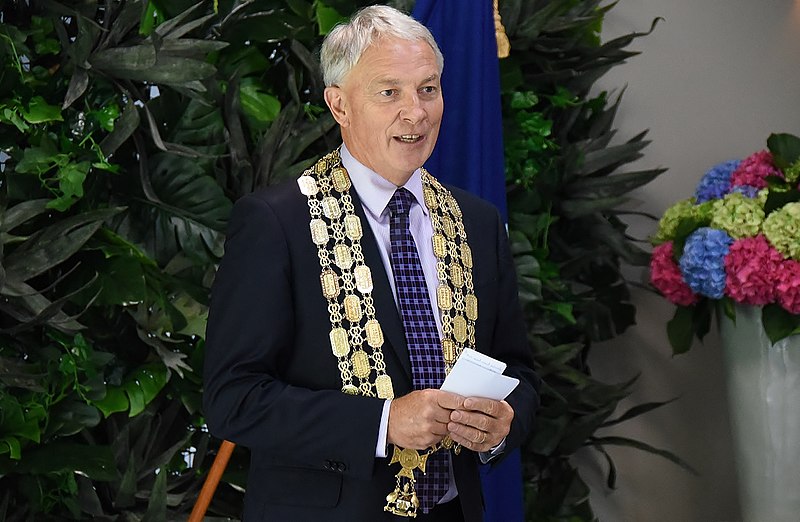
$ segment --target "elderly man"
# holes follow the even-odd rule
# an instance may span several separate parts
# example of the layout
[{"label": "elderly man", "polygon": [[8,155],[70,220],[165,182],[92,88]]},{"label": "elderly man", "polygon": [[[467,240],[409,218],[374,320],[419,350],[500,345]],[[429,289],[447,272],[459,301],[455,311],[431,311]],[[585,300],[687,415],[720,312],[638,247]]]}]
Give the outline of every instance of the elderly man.
[{"label": "elderly man", "polygon": [[[225,254],[213,287],[206,348],[205,409],[211,432],[250,448],[251,462],[245,505],[245,521],[388,521],[411,515],[423,520],[483,520],[478,466],[519,445],[531,429],[539,397],[517,295],[514,271],[503,225],[492,205],[455,188],[444,187],[422,167],[435,145],[444,108],[440,82],[444,60],[428,29],[395,9],[373,5],[329,33],[321,52],[326,102],[341,129],[343,145],[321,159],[296,180],[248,195],[237,202],[230,221]],[[504,401],[455,395],[438,388],[463,350],[474,349],[507,363],[506,373],[521,381]]]}]

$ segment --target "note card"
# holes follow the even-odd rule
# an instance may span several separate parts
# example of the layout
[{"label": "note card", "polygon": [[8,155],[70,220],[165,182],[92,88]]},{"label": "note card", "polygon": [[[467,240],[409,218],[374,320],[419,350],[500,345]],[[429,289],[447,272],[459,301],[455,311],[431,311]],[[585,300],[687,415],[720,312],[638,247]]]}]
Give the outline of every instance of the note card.
[{"label": "note card", "polygon": [[442,385],[440,389],[467,397],[480,397],[498,400],[504,400],[518,384],[520,380],[502,374],[506,367],[505,363],[472,349],[464,349]]}]

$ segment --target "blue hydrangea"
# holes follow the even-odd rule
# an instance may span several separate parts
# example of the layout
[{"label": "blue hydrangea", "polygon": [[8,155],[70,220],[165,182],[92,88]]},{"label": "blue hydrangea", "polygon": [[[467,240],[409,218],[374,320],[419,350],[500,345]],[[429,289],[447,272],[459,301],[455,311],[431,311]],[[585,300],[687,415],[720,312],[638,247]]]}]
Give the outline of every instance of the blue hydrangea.
[{"label": "blue hydrangea", "polygon": [[759,190],[758,188],[748,185],[738,185],[731,188],[730,191],[732,193],[739,193],[749,198],[755,198],[758,196]]},{"label": "blue hydrangea", "polygon": [[724,231],[708,227],[701,227],[688,236],[679,263],[682,275],[689,287],[696,293],[715,299],[723,298],[726,280],[724,260],[734,239]]},{"label": "blue hydrangea", "polygon": [[695,195],[697,204],[699,204],[714,199],[720,199],[729,192],[731,175],[741,162],[740,160],[733,160],[720,163],[709,169],[700,181],[696,189]]}]

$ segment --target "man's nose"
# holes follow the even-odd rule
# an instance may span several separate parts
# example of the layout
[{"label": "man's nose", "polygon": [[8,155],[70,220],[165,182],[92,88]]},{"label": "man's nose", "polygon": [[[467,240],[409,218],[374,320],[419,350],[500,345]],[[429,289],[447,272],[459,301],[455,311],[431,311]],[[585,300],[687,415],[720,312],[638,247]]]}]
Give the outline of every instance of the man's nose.
[{"label": "man's nose", "polygon": [[417,123],[425,118],[426,114],[420,102],[419,96],[415,93],[404,98],[400,113],[402,119],[410,123]]}]

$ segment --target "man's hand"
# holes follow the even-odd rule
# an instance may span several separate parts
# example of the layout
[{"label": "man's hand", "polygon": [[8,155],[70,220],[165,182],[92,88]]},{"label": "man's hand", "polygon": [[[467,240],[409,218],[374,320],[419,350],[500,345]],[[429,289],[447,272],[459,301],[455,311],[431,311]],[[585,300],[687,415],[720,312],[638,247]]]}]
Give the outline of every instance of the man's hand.
[{"label": "man's hand", "polygon": [[465,400],[462,396],[434,389],[426,389],[414,391],[402,397],[393,399],[390,407],[387,431],[387,442],[406,448],[421,450],[439,442],[448,434],[448,423],[454,410],[462,408]]},{"label": "man's hand", "polygon": [[451,412],[447,429],[454,441],[476,452],[486,452],[496,446],[508,435],[514,414],[513,408],[506,402],[474,397],[464,398],[463,406]]}]

